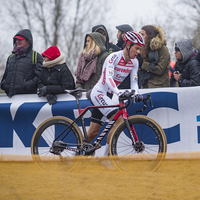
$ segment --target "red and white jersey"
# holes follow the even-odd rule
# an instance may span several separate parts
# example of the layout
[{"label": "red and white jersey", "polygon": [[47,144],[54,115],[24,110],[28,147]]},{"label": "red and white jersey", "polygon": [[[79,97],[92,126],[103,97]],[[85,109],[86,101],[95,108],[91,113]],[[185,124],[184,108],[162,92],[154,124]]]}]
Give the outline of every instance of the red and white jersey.
[{"label": "red and white jersey", "polygon": [[137,58],[133,59],[130,59],[126,64],[125,58],[123,52],[123,50],[116,52],[110,54],[106,59],[103,66],[101,76],[98,82],[95,86],[96,86],[102,89],[107,92],[112,93],[118,94],[120,91],[117,87],[123,82],[126,77],[130,74],[130,80],[131,90],[135,90],[135,94],[139,93],[138,90],[138,74],[137,76],[138,68],[139,64]]}]

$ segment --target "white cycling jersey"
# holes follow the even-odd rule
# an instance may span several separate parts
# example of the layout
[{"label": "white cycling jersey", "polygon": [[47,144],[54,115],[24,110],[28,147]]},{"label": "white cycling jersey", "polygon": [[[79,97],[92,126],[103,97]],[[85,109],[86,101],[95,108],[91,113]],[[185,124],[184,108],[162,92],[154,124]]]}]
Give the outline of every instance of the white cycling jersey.
[{"label": "white cycling jersey", "polygon": [[126,64],[125,58],[123,53],[123,49],[122,51],[115,52],[109,55],[105,61],[102,69],[102,73],[100,78],[98,82],[95,86],[99,87],[105,91],[111,93],[115,92],[113,93],[117,94],[120,92],[118,88],[118,87],[130,73],[130,80],[131,90],[135,90],[135,94],[139,93],[138,92],[138,74],[137,76],[138,68],[139,64],[137,58],[133,59],[130,59]]},{"label": "white cycling jersey", "polygon": [[[138,68],[139,64],[137,58],[134,59],[130,59],[127,64],[124,56],[123,51],[121,51],[115,52],[109,55],[105,61],[102,69],[102,73],[100,78],[99,80],[92,90],[90,95],[90,99],[93,104],[102,106],[103,105],[111,105],[115,104],[111,98],[107,96],[107,92],[112,93],[110,94],[114,93],[118,95],[121,91],[117,87],[123,82],[126,77],[130,74],[130,80],[131,90],[135,90],[135,94],[138,94],[138,75],[137,77]],[[108,118],[109,118],[116,112],[116,108],[110,107],[108,108],[99,108],[102,114]],[[94,112],[93,111],[92,117],[92,121],[97,123],[102,124],[105,122],[101,114]]]}]

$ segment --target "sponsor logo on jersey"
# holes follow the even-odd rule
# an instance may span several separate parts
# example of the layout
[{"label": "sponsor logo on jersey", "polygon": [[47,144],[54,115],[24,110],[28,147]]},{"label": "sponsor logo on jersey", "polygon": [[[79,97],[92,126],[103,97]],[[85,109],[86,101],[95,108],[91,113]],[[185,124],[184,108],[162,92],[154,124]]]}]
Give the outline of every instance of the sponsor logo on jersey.
[{"label": "sponsor logo on jersey", "polygon": [[118,63],[118,65],[122,66],[126,66],[126,63],[123,57],[122,57]]},{"label": "sponsor logo on jersey", "polygon": [[136,75],[134,75],[133,80],[134,82],[138,82],[138,76]]},{"label": "sponsor logo on jersey", "polygon": [[106,77],[106,67],[103,72],[103,76],[102,85],[105,85]]},{"label": "sponsor logo on jersey", "polygon": [[110,64],[112,64],[117,56],[118,55],[114,54],[109,61]]},{"label": "sponsor logo on jersey", "polygon": [[132,70],[131,68],[131,70],[127,68],[127,69],[116,67],[115,66],[114,70],[119,72],[128,73],[129,74]]},{"label": "sponsor logo on jersey", "polygon": [[119,79],[121,76],[121,74],[117,74],[116,77],[117,78]]},{"label": "sponsor logo on jersey", "polygon": [[105,95],[102,94],[100,94],[96,96],[99,98],[99,99],[103,97]]},{"label": "sponsor logo on jersey", "polygon": [[[99,94],[99,95],[98,94],[96,99],[98,103],[101,105],[108,105],[104,99],[104,98],[103,99],[104,95],[103,94]],[[98,98],[98,99],[97,99]]]},{"label": "sponsor logo on jersey", "polygon": [[113,76],[114,72],[114,70],[112,69],[108,69],[108,75]]}]

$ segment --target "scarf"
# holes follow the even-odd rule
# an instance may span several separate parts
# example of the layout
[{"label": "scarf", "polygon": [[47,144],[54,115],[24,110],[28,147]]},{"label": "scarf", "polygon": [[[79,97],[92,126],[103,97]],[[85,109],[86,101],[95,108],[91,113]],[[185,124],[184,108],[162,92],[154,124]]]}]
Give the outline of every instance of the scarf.
[{"label": "scarf", "polygon": [[61,51],[61,55],[55,59],[54,60],[46,61],[48,62],[43,61],[43,66],[47,67],[45,68],[50,68],[58,64],[62,64],[66,62],[66,61],[62,52]]},{"label": "scarf", "polygon": [[23,47],[19,48],[15,45],[13,51],[11,52],[17,55],[23,54],[22,53],[27,51],[27,50],[30,46],[29,44],[27,47]]},{"label": "scarf", "polygon": [[91,76],[92,75],[96,73],[97,61],[98,57],[95,52],[95,50],[93,50],[89,53],[83,54],[80,55],[78,63],[76,72],[75,73],[76,79],[77,77],[77,83],[83,83],[87,81],[88,81]]}]

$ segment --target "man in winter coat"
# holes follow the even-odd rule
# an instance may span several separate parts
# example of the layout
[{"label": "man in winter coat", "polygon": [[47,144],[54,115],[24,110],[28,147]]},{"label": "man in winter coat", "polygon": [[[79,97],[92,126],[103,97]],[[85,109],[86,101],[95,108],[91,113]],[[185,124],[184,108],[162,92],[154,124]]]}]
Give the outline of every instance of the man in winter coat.
[{"label": "man in winter coat", "polygon": [[193,48],[193,44],[191,39],[184,39],[176,43],[175,44],[175,55],[177,62],[176,60],[175,71],[170,78],[173,80],[178,81],[179,87],[185,87],[196,86],[200,86],[200,51]]},{"label": "man in winter coat", "polygon": [[92,28],[92,32],[97,32],[101,33],[104,37],[105,41],[106,51],[109,53],[115,52],[120,50],[120,48],[112,43],[109,42],[109,37],[106,27],[103,25],[97,25]]},{"label": "man in winter coat", "polygon": [[11,55],[8,57],[5,71],[3,77],[1,81],[1,89],[4,90],[8,97],[11,97],[16,94],[25,94],[36,93],[37,88],[38,74],[40,73],[40,69],[43,61],[42,56],[38,53],[32,50],[33,44],[33,40],[31,32],[27,29],[22,29],[24,30],[21,30],[14,36],[13,41],[14,47]]}]

